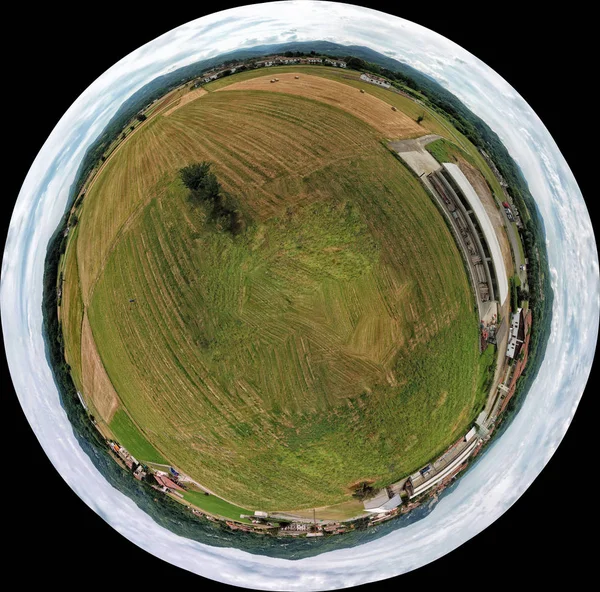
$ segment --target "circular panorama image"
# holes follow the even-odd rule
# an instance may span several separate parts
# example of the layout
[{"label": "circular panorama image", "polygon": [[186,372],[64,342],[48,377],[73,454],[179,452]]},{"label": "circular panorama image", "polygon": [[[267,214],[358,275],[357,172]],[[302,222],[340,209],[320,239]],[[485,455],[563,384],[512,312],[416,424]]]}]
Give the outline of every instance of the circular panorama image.
[{"label": "circular panorama image", "polygon": [[60,120],[31,167],[15,206],[3,260],[1,293],[2,323],[11,375],[22,407],[49,459],[79,497],[132,542],[173,564],[221,582],[260,589],[321,590],[341,588],[399,575],[435,560],[471,538],[503,514],[536,478],[559,444],[573,416],[590,371],[598,329],[598,257],[590,219],[574,177],[542,122],[514,89],[481,61],[446,38],[400,18],[355,6],[322,2],[284,2],[240,7],[200,18],[157,38],[119,61],[85,90]]}]

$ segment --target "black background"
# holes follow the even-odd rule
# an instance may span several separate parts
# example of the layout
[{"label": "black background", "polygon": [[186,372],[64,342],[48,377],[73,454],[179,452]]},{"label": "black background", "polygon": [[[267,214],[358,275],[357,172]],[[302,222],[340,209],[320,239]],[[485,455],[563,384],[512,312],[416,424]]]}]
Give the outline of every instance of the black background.
[{"label": "black background", "polygon": [[[178,2],[147,9],[141,2],[79,4],[77,8],[59,8],[53,3],[33,8],[31,4],[13,5],[11,19],[5,19],[4,37],[3,92],[6,103],[2,126],[8,151],[2,159],[3,197],[3,238],[22,182],[34,158],[58,120],[86,87],[123,56],[171,29],[210,12],[232,7],[233,3],[213,2],[209,8]],[[363,6],[380,9],[418,23],[440,33],[476,55],[508,81],[534,109],[550,131],[574,173],[594,220],[592,175],[597,169],[598,122],[595,87],[598,73],[594,23],[580,3],[564,3],[562,10],[526,9],[523,2],[468,5],[448,2],[443,8],[423,2],[408,5],[361,2]],[[481,534],[434,563],[397,578],[360,587],[371,590],[413,586],[483,589],[495,584],[540,588],[566,580],[572,586],[582,585],[593,573],[592,546],[596,546],[596,491],[591,480],[597,456],[592,447],[592,401],[598,372],[594,370],[573,422],[560,447],[536,481],[508,512]],[[48,585],[85,588],[87,581],[104,585],[154,587],[168,581],[169,585],[228,588],[171,566],[136,547],[111,528],[78,498],[49,463],[21,410],[2,355],[2,417],[10,432],[4,443],[2,523],[5,546],[3,563],[12,569],[27,566],[18,574],[22,582],[39,579]],[[79,572],[92,579],[81,581]]]}]

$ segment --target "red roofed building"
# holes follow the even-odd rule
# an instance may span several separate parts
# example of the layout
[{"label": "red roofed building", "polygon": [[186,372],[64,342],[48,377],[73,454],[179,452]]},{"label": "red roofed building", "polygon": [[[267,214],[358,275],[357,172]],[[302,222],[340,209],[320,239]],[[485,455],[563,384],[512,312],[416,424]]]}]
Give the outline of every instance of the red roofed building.
[{"label": "red roofed building", "polygon": [[177,490],[181,491],[185,491],[184,489],[167,477],[155,474],[154,477],[158,484],[169,489]]}]

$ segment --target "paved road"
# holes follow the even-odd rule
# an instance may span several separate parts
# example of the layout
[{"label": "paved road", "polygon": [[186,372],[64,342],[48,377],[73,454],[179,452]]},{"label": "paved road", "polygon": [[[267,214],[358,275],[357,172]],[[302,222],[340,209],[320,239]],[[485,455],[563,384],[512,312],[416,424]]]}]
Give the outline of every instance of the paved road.
[{"label": "paved road", "polygon": [[525,262],[521,255],[519,244],[519,238],[517,235],[517,231],[514,225],[509,220],[503,207],[500,208],[509,239],[513,252],[515,263],[515,269],[521,281],[523,287],[527,287],[527,273],[525,270],[521,270],[521,265],[525,265]]}]

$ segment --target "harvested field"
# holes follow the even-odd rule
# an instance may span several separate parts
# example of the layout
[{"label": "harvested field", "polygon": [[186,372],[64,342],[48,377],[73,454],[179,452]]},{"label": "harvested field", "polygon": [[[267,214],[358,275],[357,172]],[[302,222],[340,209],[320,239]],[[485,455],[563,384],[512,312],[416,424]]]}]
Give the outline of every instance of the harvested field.
[{"label": "harvested field", "polygon": [[[423,134],[423,128],[401,111],[393,111],[388,103],[368,93],[360,93],[346,84],[320,77],[295,72],[278,74],[279,81],[271,84],[272,76],[268,75],[237,82],[222,88],[215,92],[234,91],[266,91],[296,95],[326,103],[337,107],[361,119],[390,139],[417,137]],[[300,79],[295,79],[296,74],[300,74]]]},{"label": "harvested field", "polygon": [[189,92],[182,97],[176,104],[165,111],[165,112],[161,114],[165,117],[167,117],[171,114],[178,109],[191,102],[207,94],[207,91],[202,88],[198,88]]},{"label": "harvested field", "polygon": [[119,405],[119,399],[102,362],[98,353],[87,314],[84,313],[81,332],[81,353],[82,375],[82,385],[85,396],[92,404],[98,413],[101,419],[109,424]]},{"label": "harvested field", "polygon": [[[442,218],[417,179],[381,144],[381,132],[341,108],[285,92],[241,91],[210,93],[142,126],[105,165],[82,205],[76,246],[67,255],[76,256],[85,312],[81,341],[84,397],[98,400],[109,420],[119,400],[142,438],[193,479],[243,507],[268,510],[293,510],[351,501],[349,484],[368,479],[383,486],[417,469],[459,436],[480,409],[478,333],[471,292],[458,250]],[[249,221],[247,230],[236,238],[215,228],[203,206],[192,203],[176,172],[184,165],[208,159],[225,191],[236,197]]]}]

